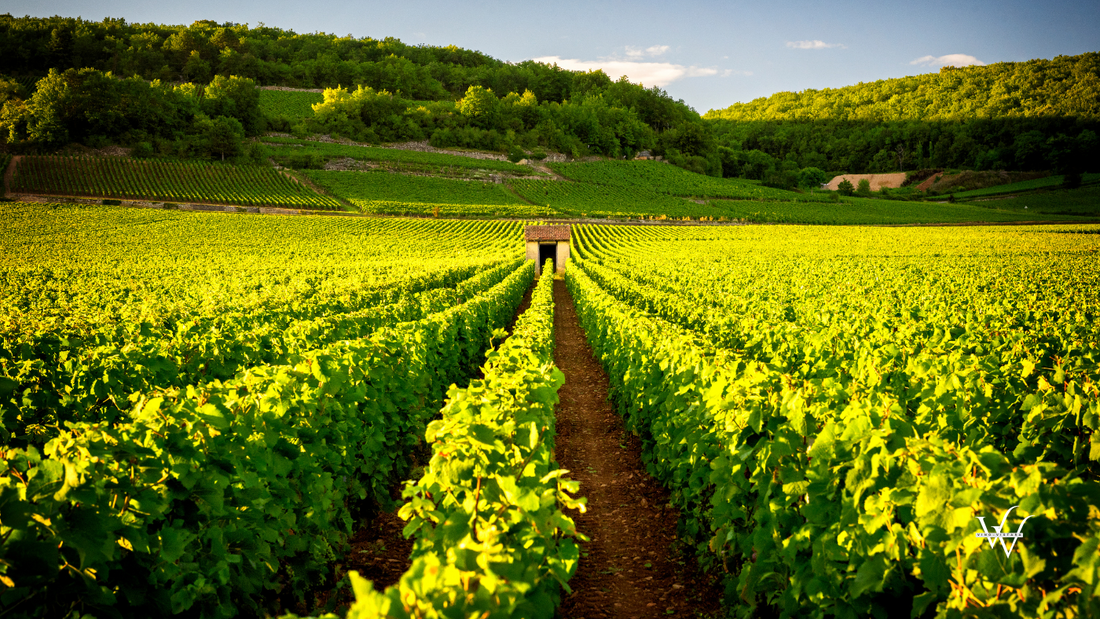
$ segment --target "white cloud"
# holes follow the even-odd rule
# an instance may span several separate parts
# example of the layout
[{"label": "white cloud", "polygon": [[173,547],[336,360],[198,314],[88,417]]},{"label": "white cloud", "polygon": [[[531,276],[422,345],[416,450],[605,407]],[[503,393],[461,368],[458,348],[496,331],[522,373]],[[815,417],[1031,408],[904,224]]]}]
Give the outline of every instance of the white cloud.
[{"label": "white cloud", "polygon": [[670,49],[670,46],[666,45],[655,45],[644,49],[628,46],[625,47],[625,55],[629,58],[642,58],[647,56],[654,57],[662,55]]},{"label": "white cloud", "polygon": [[546,56],[533,59],[534,61],[549,64],[555,64],[564,69],[578,71],[602,70],[613,80],[623,75],[627,76],[630,81],[643,84],[648,87],[655,86],[662,87],[685,77],[705,77],[719,74],[719,69],[693,66],[686,66],[665,62],[650,62],[609,58],[595,61],[585,61],[577,59],[565,59],[558,56]]},{"label": "white cloud", "polygon": [[961,67],[975,65],[984,67],[985,63],[970,55],[962,54],[950,54],[945,56],[936,57],[929,55],[914,60],[909,64],[931,67],[937,67],[950,66]]},{"label": "white cloud", "polygon": [[820,40],[804,40],[802,41],[789,41],[785,44],[788,48],[799,49],[818,49],[837,48],[846,49],[846,46],[842,44],[832,44],[826,43]]}]

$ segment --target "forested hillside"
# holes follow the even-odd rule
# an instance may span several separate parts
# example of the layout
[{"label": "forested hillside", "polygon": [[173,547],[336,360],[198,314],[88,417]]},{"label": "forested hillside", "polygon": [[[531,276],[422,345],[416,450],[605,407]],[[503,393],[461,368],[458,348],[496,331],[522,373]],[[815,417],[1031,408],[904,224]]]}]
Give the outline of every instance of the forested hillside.
[{"label": "forested hillside", "polygon": [[1060,56],[1052,60],[1035,60],[958,68],[949,66],[935,73],[865,83],[836,89],[806,90],[798,93],[784,92],[707,113],[706,118],[737,121],[826,120],[869,121],[966,121],[984,118],[1006,118],[1067,117],[1095,120],[1100,117],[1100,53],[1089,53],[1076,56]]},{"label": "forested hillside", "polygon": [[[776,187],[794,187],[800,179],[836,174],[947,168],[1037,170],[1068,174],[1100,170],[1100,53],[962,68],[841,88],[785,93],[707,113],[704,117],[657,87],[647,88],[599,72],[576,72],[530,61],[513,64],[457,47],[412,46],[395,39],[356,38],[202,20],[187,26],[128,23],[123,19],[35,18],[0,15],[0,133],[8,151],[50,151],[73,141],[97,147],[112,143],[134,147],[137,155],[216,159],[262,157],[244,147],[244,138],[272,130],[304,135],[322,133],[374,144],[423,139],[440,148],[461,147],[509,153],[518,158],[553,151],[576,157],[595,155],[623,158],[647,149],[684,168],[709,175],[755,179]],[[326,89],[316,109],[295,99],[295,113],[262,112],[255,90],[259,85]]]},{"label": "forested hillside", "polygon": [[[162,135],[142,121],[116,118],[107,124],[97,117],[113,103],[84,96],[77,108],[57,104],[68,96],[60,86],[51,97],[33,97],[38,80],[54,75],[49,84],[64,82],[70,91],[84,91],[87,79],[101,84],[104,74],[153,82],[151,96],[132,82],[126,98],[180,99],[180,95],[194,96],[193,103],[167,104],[173,109],[188,105],[214,119],[219,115],[201,108],[204,83],[232,76],[253,84],[333,89],[314,121],[298,128],[282,118],[272,118],[269,129],[332,133],[371,142],[429,138],[437,147],[459,146],[501,151],[546,148],[576,156],[595,154],[622,157],[653,147],[684,161],[693,156],[711,156],[692,163],[702,171],[720,172],[713,150],[697,138],[707,132],[698,113],[658,88],[647,88],[597,72],[575,72],[530,61],[513,64],[457,47],[409,46],[395,39],[358,39],[318,33],[306,35],[270,27],[199,21],[185,27],[130,23],[114,19],[94,22],[71,18],[17,18],[0,15],[0,79],[0,105],[9,101],[0,124],[10,141],[52,146],[67,139],[96,138],[152,143],[158,151],[199,152],[203,148],[181,146],[177,141],[198,131],[181,126],[171,135]],[[222,115],[241,119],[245,135],[259,130],[232,113]],[[65,130],[48,135],[34,128],[47,125]],[[180,82],[199,85],[181,91]],[[174,95],[165,84],[177,84]]]},{"label": "forested hillside", "polygon": [[812,166],[851,173],[900,171],[924,167],[963,167],[979,169],[1047,169],[1068,172],[1097,169],[1098,131],[1100,124],[1100,52],[1075,56],[1061,56],[1053,59],[960,68],[946,67],[937,73],[865,83],[842,88],[780,93],[706,114],[723,149],[724,173],[760,177],[769,168]]}]

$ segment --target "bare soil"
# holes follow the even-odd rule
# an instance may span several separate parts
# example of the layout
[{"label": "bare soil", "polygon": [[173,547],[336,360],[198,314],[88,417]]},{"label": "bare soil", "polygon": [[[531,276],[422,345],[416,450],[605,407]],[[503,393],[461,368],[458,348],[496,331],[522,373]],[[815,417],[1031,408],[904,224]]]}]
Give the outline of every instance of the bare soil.
[{"label": "bare soil", "polygon": [[715,578],[701,573],[694,559],[685,555],[677,547],[676,524],[680,514],[668,505],[668,492],[647,474],[641,459],[641,442],[626,430],[608,400],[608,378],[589,347],[564,281],[554,281],[556,363],[566,377],[557,409],[556,459],[580,484],[580,495],[587,498],[587,512],[571,514],[580,531],[592,539],[581,544],[582,556],[577,573],[569,583],[574,592],[563,600],[560,615],[569,619],[681,617],[716,616],[720,611],[721,590]]},{"label": "bare soil", "polygon": [[872,191],[877,191],[884,187],[889,188],[900,188],[906,179],[906,173],[900,172],[901,173],[878,174],[851,174],[841,175],[834,178],[828,183],[827,188],[831,190],[837,190],[840,183],[846,179],[850,181],[853,187],[858,186],[860,180],[867,179],[870,185]]},{"label": "bare soil", "polygon": [[966,170],[956,174],[936,174],[917,185],[917,190],[922,191],[932,190],[937,193],[945,193],[953,191],[966,191],[1046,177],[1050,174],[1046,172],[1012,172],[1000,170],[996,171],[974,171]]}]

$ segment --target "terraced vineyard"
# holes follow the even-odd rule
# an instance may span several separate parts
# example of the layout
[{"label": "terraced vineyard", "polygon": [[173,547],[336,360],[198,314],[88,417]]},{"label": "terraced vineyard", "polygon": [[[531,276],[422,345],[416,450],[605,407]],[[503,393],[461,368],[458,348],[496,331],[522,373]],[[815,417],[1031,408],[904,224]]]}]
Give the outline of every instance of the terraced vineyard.
[{"label": "terraced vineyard", "polygon": [[328,196],[324,196],[270,168],[255,166],[235,166],[220,164],[154,160],[138,160],[116,157],[24,156],[18,161],[11,187],[13,193],[180,202],[202,202],[254,206],[270,206],[302,209],[341,210],[339,202]]},{"label": "terraced vineyard", "polygon": [[[686,538],[727,581],[731,613],[745,617],[776,613],[812,617],[869,616],[964,616],[978,608],[992,616],[1098,616],[1100,612],[1100,480],[1100,392],[1095,381],[1100,365],[1099,227],[1004,229],[649,228],[578,226],[566,278],[590,342],[612,380],[613,397],[628,426],[643,439],[648,470],[670,488]],[[1022,533],[1013,551],[983,538],[980,518]]]}]

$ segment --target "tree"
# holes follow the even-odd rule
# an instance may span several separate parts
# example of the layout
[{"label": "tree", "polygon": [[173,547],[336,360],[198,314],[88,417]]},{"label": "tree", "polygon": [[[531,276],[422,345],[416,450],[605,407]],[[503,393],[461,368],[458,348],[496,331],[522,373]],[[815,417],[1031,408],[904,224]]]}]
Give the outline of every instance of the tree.
[{"label": "tree", "polygon": [[848,196],[852,196],[855,192],[855,188],[851,182],[846,178],[839,183],[837,188],[838,192],[842,195]]},{"label": "tree", "polygon": [[259,103],[259,93],[252,79],[217,75],[204,90],[202,103],[203,111],[209,116],[229,116],[238,119],[244,128],[246,135],[257,135],[262,129],[263,118]]},{"label": "tree", "polygon": [[239,156],[242,152],[242,141],[245,135],[244,128],[237,119],[225,116],[219,116],[212,119],[204,114],[200,114],[195,117],[195,146],[200,153],[212,158],[220,157],[223,162],[227,156],[232,157]]},{"label": "tree", "polygon": [[815,167],[805,167],[800,170],[798,174],[798,186],[802,188],[811,189],[815,189],[819,187],[823,184],[828,181],[828,177],[827,173],[820,169]]},{"label": "tree", "polygon": [[480,128],[486,129],[496,126],[499,119],[499,100],[491,90],[478,86],[470,86],[467,90],[464,97],[458,102],[458,111],[469,120],[471,124]]},{"label": "tree", "polygon": [[871,197],[872,193],[870,183],[868,179],[864,178],[859,180],[856,191],[855,193],[863,197]]}]

